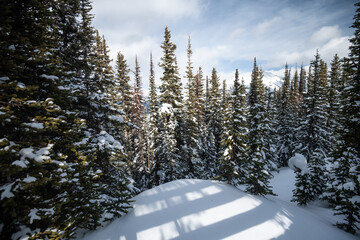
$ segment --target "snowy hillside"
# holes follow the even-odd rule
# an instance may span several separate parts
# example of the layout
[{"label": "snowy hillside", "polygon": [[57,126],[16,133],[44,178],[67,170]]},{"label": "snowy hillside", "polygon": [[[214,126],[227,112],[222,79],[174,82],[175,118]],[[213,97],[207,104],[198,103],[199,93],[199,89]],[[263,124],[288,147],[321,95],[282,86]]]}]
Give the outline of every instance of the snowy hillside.
[{"label": "snowy hillside", "polygon": [[134,209],[129,212],[125,217],[116,220],[106,227],[86,235],[83,240],[129,240],[136,239],[140,240],[157,239],[273,239],[338,239],[356,239],[356,237],[340,230],[331,225],[330,221],[325,220],[306,209],[301,208],[289,202],[294,181],[289,179],[295,178],[291,169],[286,168],[273,179],[274,191],[280,195],[277,197],[261,198],[243,192],[228,184],[207,180],[177,180],[146,191],[135,197]]},{"label": "snowy hillside", "polygon": [[283,82],[283,76],[279,73],[284,71],[282,71],[265,71],[264,74],[263,81],[264,85],[273,89],[275,88],[278,89],[282,86]]}]

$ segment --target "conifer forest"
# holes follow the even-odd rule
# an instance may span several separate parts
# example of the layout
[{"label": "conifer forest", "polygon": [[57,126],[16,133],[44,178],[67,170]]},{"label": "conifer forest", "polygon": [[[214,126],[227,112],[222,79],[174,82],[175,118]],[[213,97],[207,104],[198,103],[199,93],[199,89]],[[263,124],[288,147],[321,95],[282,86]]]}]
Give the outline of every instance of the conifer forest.
[{"label": "conifer forest", "polygon": [[[292,201],[303,207],[315,200],[326,201],[335,214],[342,217],[336,226],[355,235],[360,228],[360,3],[355,4],[356,13],[351,27],[354,33],[350,40],[349,55],[344,58],[334,55],[331,62],[324,62],[321,51],[314,52],[312,61],[296,68],[285,65],[281,88],[269,88],[263,83],[264,70],[254,57],[250,85],[245,84],[237,69],[233,70],[233,84],[229,87],[222,81],[215,67],[208,74],[193,61],[191,40],[179,43],[187,46],[186,76],[180,76],[176,52],[177,46],[173,41],[171,29],[165,27],[160,47],[163,54],[159,62],[155,62],[149,51],[150,78],[145,80],[137,58],[134,70],[130,69],[127,57],[119,51],[113,65],[105,37],[92,26],[91,0],[63,0],[51,1],[29,0],[0,0],[0,35],[0,239],[20,239],[27,236],[31,239],[74,239],[78,230],[94,230],[126,214],[131,208],[134,196],[148,189],[179,179],[193,179],[216,180],[242,187],[248,193],[262,197],[276,195],[270,183],[273,173],[288,165],[288,160],[298,153],[305,157],[306,169],[294,163],[295,183]],[[144,95],[143,82],[149,82],[149,95]],[[161,76],[155,76],[155,67],[161,69]],[[154,82],[160,78],[159,85]]]}]

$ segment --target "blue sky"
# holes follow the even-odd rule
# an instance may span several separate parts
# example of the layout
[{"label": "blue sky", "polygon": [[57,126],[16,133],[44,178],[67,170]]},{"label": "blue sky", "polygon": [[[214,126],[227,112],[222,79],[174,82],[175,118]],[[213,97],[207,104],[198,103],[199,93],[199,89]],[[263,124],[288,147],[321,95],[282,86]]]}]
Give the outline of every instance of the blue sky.
[{"label": "blue sky", "polygon": [[[252,1],[242,0],[99,0],[93,0],[94,27],[98,29],[100,34],[104,34],[111,51],[110,55],[114,60],[118,51],[123,52],[132,70],[137,54],[140,64],[145,91],[148,86],[149,60],[149,53],[153,53],[154,61],[158,63],[162,54],[160,46],[163,39],[164,27],[168,26],[172,35],[172,40],[177,46],[177,55],[181,76],[185,75],[187,39],[191,35],[194,67],[202,66],[205,74],[210,74],[212,67],[216,67],[221,79],[232,81],[235,69],[239,69],[241,75],[247,79],[252,68],[253,58],[257,58],[259,64],[263,69],[277,71],[281,74],[283,66],[287,63],[292,66],[308,65],[318,48],[322,58],[329,63],[336,52],[341,58],[348,54],[349,39],[353,34],[353,29],[349,28],[353,21],[355,0],[256,0]],[[161,75],[161,69],[156,66],[156,76],[158,80]]]}]

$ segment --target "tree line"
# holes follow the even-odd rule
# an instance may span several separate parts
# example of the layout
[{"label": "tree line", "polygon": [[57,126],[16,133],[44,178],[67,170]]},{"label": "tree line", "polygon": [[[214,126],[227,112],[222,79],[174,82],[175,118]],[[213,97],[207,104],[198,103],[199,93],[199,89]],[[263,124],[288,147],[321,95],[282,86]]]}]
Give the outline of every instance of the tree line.
[{"label": "tree line", "polygon": [[[317,51],[307,70],[303,67],[294,70],[285,65],[283,85],[278,89],[267,88],[263,82],[263,71],[254,58],[250,87],[246,85],[236,69],[232,88],[228,89],[224,80],[221,84],[215,67],[207,78],[200,67],[195,68],[192,59],[192,50],[190,36],[188,41],[186,75],[180,76],[175,52],[177,47],[171,40],[171,33],[166,26],[161,46],[163,53],[159,66],[162,70],[160,87],[155,85],[155,66],[150,53],[150,90],[147,98],[143,95],[141,70],[136,58],[133,81],[130,76],[131,71],[124,55],[118,51],[114,70],[110,64],[109,50],[104,36],[92,27],[91,4],[89,0],[76,0],[42,1],[38,0],[10,1],[3,0],[2,7],[0,37],[1,44],[0,81],[0,159],[0,205],[0,229],[2,238],[18,238],[27,234],[33,239],[44,238],[73,238],[78,229],[93,229],[126,213],[135,194],[163,183],[184,178],[217,179],[238,186],[244,184],[247,192],[262,196],[274,194],[269,183],[273,171],[287,165],[287,160],[296,153],[304,154],[308,162],[308,171],[304,173],[296,169],[296,185],[293,200],[302,206],[318,198],[327,200],[338,215],[344,215],[344,221],[337,225],[354,234],[360,221],[359,181],[360,163],[360,128],[359,5],[352,26],[355,30],[348,57],[340,59],[336,54],[328,67]],[[183,87],[181,79],[185,79],[187,83]]]}]

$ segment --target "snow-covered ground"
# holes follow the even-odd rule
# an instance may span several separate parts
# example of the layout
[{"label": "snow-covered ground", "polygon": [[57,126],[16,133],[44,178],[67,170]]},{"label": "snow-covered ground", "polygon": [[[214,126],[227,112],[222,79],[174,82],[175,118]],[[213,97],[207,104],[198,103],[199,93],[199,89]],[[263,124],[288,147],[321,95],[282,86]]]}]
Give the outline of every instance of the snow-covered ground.
[{"label": "snow-covered ground", "polygon": [[124,240],[141,239],[145,240],[154,239],[187,239],[191,240],[200,239],[295,239],[303,240],[318,239],[336,240],[359,239],[354,236],[340,230],[331,225],[336,221],[329,211],[320,207],[313,205],[303,208],[290,201],[294,184],[294,172],[288,168],[284,168],[272,179],[273,189],[278,196],[269,196],[265,198],[257,197],[243,192],[228,184],[207,180],[178,180],[154,188],[144,192],[135,197],[134,208],[125,216],[114,221],[104,228],[87,234],[83,239],[90,240]]}]

